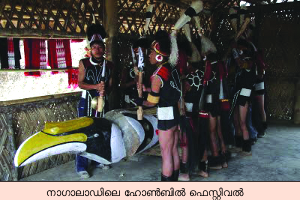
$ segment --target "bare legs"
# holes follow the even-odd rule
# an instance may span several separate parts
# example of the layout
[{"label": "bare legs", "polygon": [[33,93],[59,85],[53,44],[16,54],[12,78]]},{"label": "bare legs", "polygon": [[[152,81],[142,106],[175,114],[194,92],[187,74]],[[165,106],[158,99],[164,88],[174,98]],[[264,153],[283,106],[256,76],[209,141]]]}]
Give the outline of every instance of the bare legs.
[{"label": "bare legs", "polygon": [[186,132],[181,133],[180,131],[179,135],[180,133],[181,149],[182,152],[181,157],[180,171],[179,180],[182,181],[188,181],[190,180],[189,173],[188,168],[187,170],[188,154],[188,144]]},{"label": "bare legs", "polygon": [[248,102],[246,102],[245,106],[237,105],[234,111],[234,122],[235,132],[237,137],[241,137],[242,136],[244,140],[248,140],[249,138],[249,134],[246,123],[246,118],[248,110],[248,106],[249,106]]},{"label": "bare legs", "polygon": [[[218,140],[219,142],[222,155],[223,156],[224,156],[226,152],[226,146],[223,137],[221,129],[221,123],[220,116],[214,117],[209,113],[209,126],[210,132],[211,150],[213,158],[213,159],[217,159],[218,156],[219,158],[219,153]],[[224,160],[222,160],[218,163],[222,165],[222,167],[228,167],[227,162]],[[218,164],[216,163],[212,163],[212,166]],[[220,166],[221,165],[217,165],[219,166],[216,166],[219,170]]]},{"label": "bare legs", "polygon": [[266,122],[266,113],[264,107],[264,95],[260,95],[256,96],[256,98],[258,102],[259,108],[259,112],[261,116],[262,122]]},{"label": "bare legs", "polygon": [[[249,139],[249,132],[247,127],[246,120],[249,104],[247,101],[246,104],[244,106],[238,105],[236,106],[234,116],[234,122],[236,133],[236,146],[238,147],[242,147],[243,152],[247,154],[247,155],[251,155],[251,143]],[[241,137],[242,135],[242,139]]]},{"label": "bare legs", "polygon": [[159,130],[159,140],[162,157],[162,175],[166,177],[171,177],[174,170],[178,170],[180,167],[180,161],[177,147],[178,141],[178,135],[179,131],[178,126],[175,126],[165,131],[163,130]]},{"label": "bare legs", "polygon": [[246,102],[245,106],[243,106],[239,105],[239,122],[243,137],[244,140],[249,140],[249,134],[246,123],[246,119],[248,110],[248,102]]}]

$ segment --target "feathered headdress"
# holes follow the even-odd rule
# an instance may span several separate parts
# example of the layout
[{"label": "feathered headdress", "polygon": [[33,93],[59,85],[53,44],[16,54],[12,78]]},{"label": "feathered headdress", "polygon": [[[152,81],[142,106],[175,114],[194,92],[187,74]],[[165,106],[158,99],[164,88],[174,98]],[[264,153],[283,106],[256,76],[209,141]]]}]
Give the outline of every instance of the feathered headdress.
[{"label": "feathered headdress", "polygon": [[87,29],[87,37],[89,44],[89,46],[91,46],[95,43],[104,44],[104,41],[103,41],[106,36],[106,32],[103,26],[99,24],[91,24]]},{"label": "feathered headdress", "polygon": [[156,53],[161,55],[165,57],[169,57],[171,52],[171,47],[169,35],[166,31],[162,30],[159,30],[155,35],[154,41],[153,41],[152,45],[151,45],[153,49]]}]

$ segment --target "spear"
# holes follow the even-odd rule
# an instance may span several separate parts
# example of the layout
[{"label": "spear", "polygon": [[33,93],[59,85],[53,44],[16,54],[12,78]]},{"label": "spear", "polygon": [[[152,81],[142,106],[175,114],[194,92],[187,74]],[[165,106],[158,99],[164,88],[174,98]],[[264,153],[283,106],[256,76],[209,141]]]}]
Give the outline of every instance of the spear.
[{"label": "spear", "polygon": [[[144,58],[143,53],[141,47],[139,47],[138,50],[139,59],[138,62],[138,83],[140,87],[138,89],[138,94],[139,98],[142,98],[143,96],[142,85],[143,79],[142,81],[143,77],[144,60]],[[138,120],[143,120],[143,110],[142,106],[138,106],[137,115]]]},{"label": "spear", "polygon": [[[100,93],[99,97],[98,98],[97,110],[100,114],[101,112],[102,114],[103,110],[105,103],[104,97],[104,93]],[[101,73],[100,83],[104,83],[105,81],[105,77],[106,63],[104,59],[103,65],[102,74]]]}]

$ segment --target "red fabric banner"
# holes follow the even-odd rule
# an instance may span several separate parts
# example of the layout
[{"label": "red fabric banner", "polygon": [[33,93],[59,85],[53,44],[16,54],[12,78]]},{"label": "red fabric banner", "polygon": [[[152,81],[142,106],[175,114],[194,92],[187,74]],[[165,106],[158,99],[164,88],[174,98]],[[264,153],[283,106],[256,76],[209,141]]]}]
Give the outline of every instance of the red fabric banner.
[{"label": "red fabric banner", "polygon": [[[45,42],[45,40],[37,39],[24,39],[24,43],[25,61],[25,69],[40,69],[40,49],[41,43]],[[25,72],[24,74],[27,76],[40,76],[40,72]]]},{"label": "red fabric banner", "polygon": [[68,85],[69,83],[68,88],[74,87],[72,88],[75,89],[78,87],[78,68],[74,69],[76,68],[70,68],[68,71]]},{"label": "red fabric banner", "polygon": [[[70,40],[67,39],[63,40],[49,39],[48,42],[48,57],[49,67],[50,65],[52,69],[65,68],[72,68],[72,62],[70,46]],[[59,73],[56,71],[51,72],[54,74]]]}]

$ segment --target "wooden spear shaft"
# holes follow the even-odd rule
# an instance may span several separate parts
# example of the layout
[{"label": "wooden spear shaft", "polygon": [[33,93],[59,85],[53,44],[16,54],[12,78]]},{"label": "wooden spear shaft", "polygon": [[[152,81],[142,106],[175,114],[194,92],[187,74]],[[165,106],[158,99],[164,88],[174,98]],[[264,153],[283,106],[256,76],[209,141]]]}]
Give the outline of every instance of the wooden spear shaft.
[{"label": "wooden spear shaft", "polygon": [[[139,71],[138,76],[138,82],[139,86],[140,86],[138,90],[138,94],[139,98],[143,98],[143,90],[142,86],[143,78],[143,72],[141,71]],[[142,106],[138,106],[137,115],[138,120],[143,120],[143,110]]]}]

